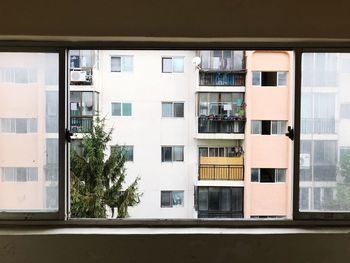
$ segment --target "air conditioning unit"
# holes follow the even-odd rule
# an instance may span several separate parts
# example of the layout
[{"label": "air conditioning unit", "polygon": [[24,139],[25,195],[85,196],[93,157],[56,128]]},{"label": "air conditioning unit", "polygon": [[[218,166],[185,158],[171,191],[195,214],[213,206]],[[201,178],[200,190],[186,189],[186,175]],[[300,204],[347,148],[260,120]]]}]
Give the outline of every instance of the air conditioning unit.
[{"label": "air conditioning unit", "polygon": [[300,168],[303,169],[309,169],[311,164],[310,159],[310,154],[300,154]]},{"label": "air conditioning unit", "polygon": [[86,80],[87,72],[85,71],[71,71],[71,81],[76,82],[85,82]]}]

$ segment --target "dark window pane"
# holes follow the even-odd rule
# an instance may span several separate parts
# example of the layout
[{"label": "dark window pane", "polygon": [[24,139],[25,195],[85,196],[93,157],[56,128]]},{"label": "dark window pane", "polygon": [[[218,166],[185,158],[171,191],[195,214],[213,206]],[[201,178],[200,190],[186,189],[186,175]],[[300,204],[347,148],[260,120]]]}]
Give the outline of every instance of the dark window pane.
[{"label": "dark window pane", "polygon": [[171,191],[161,191],[161,207],[171,207],[171,199],[172,199],[171,195]]},{"label": "dark window pane", "polygon": [[230,211],[231,209],[231,189],[229,188],[222,188],[221,191],[220,209],[220,211]]},{"label": "dark window pane", "polygon": [[265,183],[271,182],[275,182],[275,169],[269,169],[264,168],[260,169],[260,182]]},{"label": "dark window pane", "polygon": [[262,121],[261,128],[262,129],[261,132],[262,135],[270,135],[271,133],[271,121]]},{"label": "dark window pane", "polygon": [[277,72],[261,72],[261,86],[277,86]]},{"label": "dark window pane", "polygon": [[243,214],[243,187],[233,187],[232,190],[232,211],[237,212],[239,212]]},{"label": "dark window pane", "polygon": [[184,117],[184,103],[174,103],[174,117]]},{"label": "dark window pane", "polygon": [[218,187],[209,187],[209,211],[219,211],[220,205],[220,188]]},{"label": "dark window pane", "polygon": [[208,188],[206,187],[199,187],[198,198],[198,209],[200,210],[207,211],[208,209]]},{"label": "dark window pane", "polygon": [[162,147],[162,162],[171,162],[172,160],[172,147]]}]

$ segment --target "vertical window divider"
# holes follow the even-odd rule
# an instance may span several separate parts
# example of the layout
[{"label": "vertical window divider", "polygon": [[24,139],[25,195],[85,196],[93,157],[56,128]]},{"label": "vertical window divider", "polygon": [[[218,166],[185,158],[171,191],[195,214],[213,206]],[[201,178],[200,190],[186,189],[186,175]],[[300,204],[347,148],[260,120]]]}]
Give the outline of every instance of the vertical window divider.
[{"label": "vertical window divider", "polygon": [[65,137],[66,129],[70,129],[70,125],[68,124],[70,119],[70,111],[68,110],[70,98],[68,82],[68,49],[60,49],[59,52],[59,119],[59,164],[58,195],[59,193],[58,202],[58,210],[59,208],[58,217],[61,220],[67,220],[68,218],[69,207],[70,203],[69,190],[70,185],[69,183],[70,179],[69,172],[69,161],[70,155],[68,142]]}]

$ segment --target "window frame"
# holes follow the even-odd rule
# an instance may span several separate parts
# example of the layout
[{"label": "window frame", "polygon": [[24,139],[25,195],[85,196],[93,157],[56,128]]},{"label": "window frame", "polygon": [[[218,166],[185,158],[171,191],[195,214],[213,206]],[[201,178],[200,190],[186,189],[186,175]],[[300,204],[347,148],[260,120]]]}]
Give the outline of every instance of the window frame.
[{"label": "window frame", "polygon": [[[75,42],[69,41],[56,42],[42,41],[35,42],[27,41],[0,41],[0,52],[59,52],[59,149],[59,212],[54,214],[38,213],[0,213],[0,224],[13,225],[46,225],[59,227],[63,225],[72,226],[94,226],[98,225],[113,226],[127,226],[131,227],[140,226],[157,227],[161,226],[176,227],[235,227],[239,226],[250,227],[294,227],[317,226],[350,226],[350,213],[317,213],[319,215],[297,212],[299,197],[299,159],[294,158],[299,156],[300,150],[300,121],[301,69],[301,52],[350,52],[349,42],[336,40],[326,41],[317,41],[312,39],[304,42],[296,41],[281,42],[274,40],[255,43],[253,40],[246,42],[228,40],[224,43],[213,41],[198,42],[193,40],[188,42],[175,41],[165,42],[160,41],[131,43],[131,45],[120,41],[112,41],[103,43],[103,48],[101,48],[101,42],[94,41],[88,42],[79,41]],[[294,73],[293,71],[295,88],[294,99],[294,146],[293,181],[294,185],[292,189],[293,197],[293,218],[285,220],[264,221],[256,220],[252,221],[248,220],[241,221],[203,220],[196,219],[192,220],[131,220],[124,220],[108,221],[96,219],[84,220],[68,218],[67,213],[69,206],[69,183],[66,176],[68,170],[69,148],[64,135],[67,127],[69,127],[69,114],[66,100],[69,101],[69,96],[66,76],[67,70],[67,53],[69,49],[125,49],[127,48],[132,50],[145,49],[213,49],[217,48],[251,50],[270,50],[293,51],[295,60]]]},{"label": "window frame", "polygon": [[293,186],[292,190],[293,198],[293,205],[292,203],[293,210],[292,221],[299,221],[303,220],[315,225],[315,222],[325,222],[326,225],[332,223],[336,224],[343,221],[348,225],[350,222],[350,212],[337,212],[307,211],[299,211],[300,195],[300,175],[300,167],[299,163],[301,135],[301,99],[302,91],[301,93],[302,83],[302,55],[305,53],[350,53],[350,48],[345,46],[341,47],[302,47],[294,49],[295,59],[295,64],[294,71],[295,77],[294,82],[295,86],[294,97],[294,127],[293,172]]},{"label": "window frame", "polygon": [[59,148],[58,157],[58,207],[57,211],[20,211],[16,212],[0,211],[0,225],[4,222],[15,222],[13,223],[32,221],[41,222],[57,220],[60,221],[68,220],[69,197],[67,196],[69,187],[68,179],[68,164],[69,156],[68,147],[66,136],[66,131],[69,127],[69,117],[68,106],[70,97],[68,93],[68,83],[67,79],[68,73],[68,49],[64,47],[54,47],[47,45],[40,46],[26,45],[20,45],[16,44],[3,46],[0,41],[0,52],[23,53],[34,53],[57,54],[58,58],[58,94],[57,92],[58,100],[58,150]]},{"label": "window frame", "polygon": [[[161,163],[181,163],[185,161],[185,149],[184,145],[161,145]],[[171,148],[171,161],[167,161],[163,160],[163,148]],[[182,149],[182,160],[175,160],[175,152],[174,148],[177,147],[181,147]]]},{"label": "window frame", "polygon": [[[132,102],[111,102],[111,117],[132,117],[133,115]],[[113,115],[113,104],[120,104],[120,115]],[[130,109],[130,115],[123,115],[124,105],[125,104],[130,104],[131,108]]]},{"label": "window frame", "polygon": [[[110,55],[110,69],[109,73],[132,73],[134,70],[134,56],[132,55]],[[120,58],[120,71],[112,70],[112,59],[115,58]],[[124,63],[125,56],[126,57],[131,57],[132,62],[132,66],[131,70],[125,70]]]},{"label": "window frame", "polygon": [[[185,73],[185,63],[184,56],[162,56],[161,59],[161,73],[171,73],[169,74],[176,73]],[[174,64],[173,60],[175,59],[182,59],[183,62],[183,66],[182,71],[174,71]],[[171,71],[164,71],[164,60],[167,59],[171,59]]]},{"label": "window frame", "polygon": [[[161,104],[161,112],[162,110],[161,118],[175,118],[173,119],[185,118],[185,102],[181,101],[162,101]],[[171,116],[164,116],[163,109],[163,105],[166,104],[171,104],[172,109]],[[183,116],[175,116],[175,104],[182,104],[183,114]]]}]

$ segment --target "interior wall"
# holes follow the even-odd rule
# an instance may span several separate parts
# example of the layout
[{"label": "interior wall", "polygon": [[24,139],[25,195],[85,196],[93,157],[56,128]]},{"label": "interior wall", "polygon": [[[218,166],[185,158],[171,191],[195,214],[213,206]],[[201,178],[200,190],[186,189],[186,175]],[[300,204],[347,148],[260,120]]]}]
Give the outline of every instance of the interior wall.
[{"label": "interior wall", "polygon": [[295,235],[290,235],[157,235],[116,236],[108,235],[82,235],[30,236],[0,236],[0,263],[24,262],[29,263],[62,263],[79,262],[83,263],[98,262],[158,262],[177,263],[182,262],[186,263],[207,262],[215,263],[228,262],[281,262],[285,263],[328,262],[348,262],[350,255],[348,234],[329,235],[321,234],[305,234]]},{"label": "interior wall", "polygon": [[350,7],[350,2],[346,0],[338,0],[333,2],[314,0],[263,0],[199,0],[146,0],[130,0],[126,1],[116,0],[74,0],[33,0],[29,1],[17,0],[1,2],[0,19],[0,34],[3,39],[17,39],[22,35],[39,36],[105,36],[113,37],[120,36],[175,37],[202,37],[265,38],[329,38],[350,39],[350,19],[348,19],[348,11]]},{"label": "interior wall", "polygon": [[[12,0],[1,4],[0,14],[0,40],[16,40],[20,39],[33,40],[43,39],[50,40],[73,40],[77,37],[86,37],[86,40],[94,40],[98,37],[116,38],[121,37],[162,37],[247,38],[253,41],[257,38],[273,38],[284,42],[290,38],[307,39],[324,38],[350,40],[350,21],[348,17],[350,2],[346,0],[340,0],[333,2],[314,0],[290,0],[286,1],[276,0],[203,0],[199,1],[181,0],[130,0],[126,1],[110,0],[77,0],[73,1],[65,0]],[[202,235],[131,235],[127,236],[109,235],[19,235],[0,235],[0,262],[36,262],[66,262],[190,262],[252,262],[347,262],[350,255],[350,234],[306,234]]]}]

